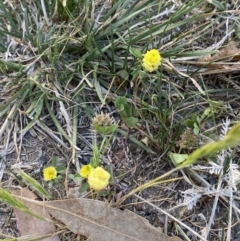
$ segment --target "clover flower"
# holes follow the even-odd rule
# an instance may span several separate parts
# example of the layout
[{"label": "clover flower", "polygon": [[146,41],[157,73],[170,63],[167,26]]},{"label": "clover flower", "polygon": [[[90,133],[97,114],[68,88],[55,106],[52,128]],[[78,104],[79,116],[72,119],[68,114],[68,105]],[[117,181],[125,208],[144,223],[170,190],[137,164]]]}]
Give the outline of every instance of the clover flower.
[{"label": "clover flower", "polygon": [[114,124],[114,119],[110,117],[110,115],[109,114],[101,113],[99,114],[97,114],[92,120],[92,125],[95,131],[98,133],[103,135],[112,133],[116,130],[118,126]]},{"label": "clover flower", "polygon": [[80,174],[83,178],[87,178],[91,172],[91,171],[95,170],[94,169],[91,164],[87,164],[89,165],[83,165],[80,170]]},{"label": "clover flower", "polygon": [[199,145],[199,136],[195,135],[192,129],[188,128],[190,129],[186,129],[182,134],[181,133],[180,140],[175,143],[182,149],[194,149],[198,147]]},{"label": "clover flower", "polygon": [[46,168],[43,170],[43,172],[44,180],[46,181],[50,181],[55,179],[57,176],[57,171],[55,167],[51,166]]},{"label": "clover flower", "polygon": [[101,114],[97,114],[92,120],[92,123],[93,125],[96,124],[100,126],[108,126],[113,124],[113,120],[107,112],[107,114],[103,113],[99,113]]},{"label": "clover flower", "polygon": [[91,172],[88,177],[88,181],[90,188],[95,189],[93,190],[99,191],[103,189],[109,184],[110,174],[101,167],[97,167],[92,171]]},{"label": "clover flower", "polygon": [[147,71],[152,72],[155,70],[159,69],[158,68],[161,64],[161,59],[162,59],[160,54],[158,50],[154,49],[148,51],[147,52],[144,56],[142,65]]}]

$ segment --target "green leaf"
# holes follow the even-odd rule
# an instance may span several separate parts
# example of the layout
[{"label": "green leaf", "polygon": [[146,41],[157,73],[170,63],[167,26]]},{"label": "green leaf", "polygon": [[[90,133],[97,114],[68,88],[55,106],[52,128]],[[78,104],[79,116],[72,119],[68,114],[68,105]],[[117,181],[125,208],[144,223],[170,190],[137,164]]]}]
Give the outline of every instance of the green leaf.
[{"label": "green leaf", "polygon": [[44,96],[46,95],[42,94],[40,98],[37,102],[35,106],[34,107],[33,113],[34,111],[35,113],[34,117],[29,123],[21,132],[25,132],[27,131],[36,123],[39,118],[42,111],[44,100]]},{"label": "green leaf", "polygon": [[115,100],[115,104],[114,102],[116,108],[117,108],[121,111],[125,110],[124,109],[124,107],[127,103],[127,100],[125,96],[121,96],[119,97]]},{"label": "green leaf", "polygon": [[124,105],[120,103],[118,106],[119,113],[120,112],[124,112]]},{"label": "green leaf", "polygon": [[93,124],[93,129],[98,133],[102,135],[110,134],[115,132],[118,127],[118,125],[114,125],[114,124],[107,126],[100,126],[96,124]]},{"label": "green leaf", "polygon": [[121,117],[123,118],[124,117],[131,117],[132,115],[132,110],[131,106],[127,103],[127,98],[125,96],[122,96],[118,97],[115,101],[115,106],[119,109]]},{"label": "green leaf", "polygon": [[235,22],[233,26],[235,27],[233,27],[235,31],[235,34],[239,40],[240,34],[240,25]]},{"label": "green leaf", "polygon": [[88,190],[89,186],[89,184],[87,182],[85,183],[79,188],[79,192],[82,193]]},{"label": "green leaf", "polygon": [[136,124],[138,121],[138,119],[134,117],[126,117],[128,118],[124,118],[125,123],[131,128],[133,128]]},{"label": "green leaf", "polygon": [[1,42],[0,44],[0,52],[5,52],[7,50],[3,44]]},{"label": "green leaf", "polygon": [[62,175],[58,175],[56,178],[55,180],[54,178],[54,182],[58,181],[62,179],[63,179]]},{"label": "green leaf", "polygon": [[188,155],[186,154],[182,154],[174,153],[170,152],[169,155],[170,158],[172,162],[175,166],[177,166],[183,162],[188,158]]},{"label": "green leaf", "polygon": [[58,162],[59,162],[59,158],[57,156],[53,156],[52,161],[52,166],[56,168],[57,168]]},{"label": "green leaf", "polygon": [[194,125],[193,132],[195,135],[198,135],[200,131],[200,127],[198,123],[194,122],[193,127]]},{"label": "green leaf", "polygon": [[124,80],[128,79],[129,77],[129,73],[125,70],[124,69],[119,71],[118,70],[118,75]]},{"label": "green leaf", "polygon": [[206,1],[213,5],[217,8],[222,11],[226,10],[225,9],[223,5],[220,1],[214,0],[208,0]]},{"label": "green leaf", "polygon": [[83,180],[83,179],[77,171],[75,174],[70,174],[69,173],[68,178],[71,179],[75,182],[77,182]]},{"label": "green leaf", "polygon": [[65,173],[66,171],[66,167],[62,166],[58,166],[60,167],[56,167],[57,173]]},{"label": "green leaf", "polygon": [[197,115],[193,114],[191,117],[191,119],[188,119],[184,121],[184,123],[185,125],[193,130],[198,126],[198,129],[200,129],[200,124],[201,120],[200,119]]},{"label": "green leaf", "polygon": [[132,55],[139,59],[142,59],[142,55],[141,51],[135,48],[130,48],[129,50]]},{"label": "green leaf", "polygon": [[93,145],[93,156],[90,161],[90,164],[93,165],[91,166],[95,168],[99,166],[100,164],[99,157],[100,155],[98,147],[96,141]]},{"label": "green leaf", "polygon": [[74,178],[74,174],[70,174],[69,173],[68,178],[73,180]]}]

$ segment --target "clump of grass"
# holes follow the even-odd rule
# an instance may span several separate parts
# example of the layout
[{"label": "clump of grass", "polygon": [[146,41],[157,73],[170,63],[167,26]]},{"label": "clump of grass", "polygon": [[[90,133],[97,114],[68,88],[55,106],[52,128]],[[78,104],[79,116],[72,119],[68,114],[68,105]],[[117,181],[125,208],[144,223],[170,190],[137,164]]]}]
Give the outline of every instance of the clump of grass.
[{"label": "clump of grass", "polygon": [[[2,115],[10,108],[12,114],[8,117],[16,120],[18,108],[26,114],[28,122],[21,132],[26,132],[36,124],[46,112],[48,112],[58,131],[69,143],[72,148],[76,149],[76,137],[70,127],[80,108],[83,108],[87,115],[91,118],[94,112],[91,105],[87,104],[88,100],[87,92],[93,91],[102,105],[106,104],[106,99],[103,95],[102,88],[106,88],[109,93],[115,93],[120,96],[124,93],[124,89],[133,86],[133,96],[137,96],[141,99],[132,98],[138,107],[139,115],[148,116],[150,120],[155,118],[167,131],[168,128],[168,119],[172,109],[168,106],[168,95],[162,88],[165,84],[163,68],[156,73],[146,73],[141,67],[141,54],[145,53],[147,49],[153,48],[161,49],[161,53],[164,58],[171,58],[179,55],[179,44],[184,51],[184,44],[179,37],[173,45],[169,46],[159,42],[159,37],[169,35],[173,29],[188,26],[190,21],[198,21],[202,16],[197,16],[190,12],[206,1],[191,1],[187,4],[177,8],[172,2],[159,4],[159,1],[133,2],[120,0],[113,3],[110,11],[105,16],[102,12],[107,10],[103,1],[91,6],[87,1],[61,1],[43,2],[29,6],[27,0],[15,5],[0,3],[3,12],[1,20],[1,35],[2,41],[8,47],[7,52],[12,55],[4,61],[1,68],[4,73],[12,76],[16,74],[16,67],[18,71],[14,96],[6,100],[2,108]],[[59,107],[63,119],[66,124],[67,128],[63,129],[52,108],[54,106]],[[19,58],[26,58],[16,62],[14,51],[19,43],[24,52]],[[166,131],[159,130],[152,139],[159,139],[158,135],[164,137]],[[187,13],[191,15],[187,21],[182,17]],[[177,33],[170,35],[170,39],[175,39]],[[43,27],[42,21],[47,22],[47,28]],[[74,125],[75,131],[77,122],[75,120]],[[191,56],[197,56],[193,51]],[[81,7],[85,11],[78,11]],[[122,82],[118,88],[118,81]],[[2,128],[1,133],[6,129]],[[74,105],[74,115],[72,109]],[[17,43],[14,38],[18,39]],[[17,105],[13,105],[16,101]]]}]

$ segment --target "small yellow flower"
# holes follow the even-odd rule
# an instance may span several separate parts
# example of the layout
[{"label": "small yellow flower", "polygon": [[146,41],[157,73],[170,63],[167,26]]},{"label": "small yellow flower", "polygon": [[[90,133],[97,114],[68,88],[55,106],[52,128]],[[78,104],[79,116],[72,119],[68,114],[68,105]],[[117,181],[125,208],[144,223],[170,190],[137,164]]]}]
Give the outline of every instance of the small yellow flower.
[{"label": "small yellow flower", "polygon": [[158,69],[158,68],[161,64],[161,59],[162,59],[160,54],[158,50],[154,49],[148,51],[147,52],[144,56],[142,65],[147,71],[151,72]]},{"label": "small yellow flower", "polygon": [[87,178],[91,172],[92,171],[95,169],[89,164],[87,165],[83,165],[80,170],[80,174],[83,178]]},{"label": "small yellow flower", "polygon": [[55,167],[51,166],[46,168],[43,170],[43,172],[44,180],[46,181],[50,181],[55,179],[57,176],[57,169],[56,171]]},{"label": "small yellow flower", "polygon": [[99,191],[103,189],[108,185],[110,177],[110,174],[101,167],[98,167],[92,171],[88,177],[88,181],[90,188],[91,188],[95,190]]}]

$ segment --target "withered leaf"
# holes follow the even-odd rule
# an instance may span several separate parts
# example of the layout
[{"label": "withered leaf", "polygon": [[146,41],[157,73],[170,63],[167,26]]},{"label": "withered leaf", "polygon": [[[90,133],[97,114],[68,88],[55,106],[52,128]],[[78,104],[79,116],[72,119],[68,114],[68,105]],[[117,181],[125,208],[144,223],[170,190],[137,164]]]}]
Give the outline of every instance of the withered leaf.
[{"label": "withered leaf", "polygon": [[206,63],[207,62],[211,62],[212,60],[212,58],[210,54],[207,54],[207,55],[200,57],[197,62],[205,62]]},{"label": "withered leaf", "polygon": [[227,45],[217,53],[216,54],[212,56],[212,61],[217,61],[225,59],[226,60],[230,61],[233,57],[235,55],[240,53],[240,51],[237,47],[237,43],[235,42],[231,42]]},{"label": "withered leaf", "polygon": [[237,47],[238,43],[231,41],[233,42],[231,42],[223,48],[217,53],[212,56],[209,54],[199,58],[197,62],[198,65],[202,65],[205,67],[215,69],[231,69],[235,67],[235,61],[240,59],[240,49]]},{"label": "withered leaf", "polygon": [[[55,227],[54,223],[45,221],[31,216],[24,213],[14,208],[14,212],[16,216],[18,228],[22,238],[24,236],[38,235],[42,234],[43,237],[46,234],[50,235],[55,233]],[[21,197],[24,197],[30,199],[29,201],[23,200],[22,200],[26,206],[31,211],[32,211],[42,217],[46,218],[50,220],[51,218],[49,214],[46,211],[43,206],[40,206],[31,201],[31,199],[34,200],[38,197],[37,196],[27,188],[23,188],[20,190],[15,190],[11,192]],[[56,235],[42,239],[40,240],[43,241],[60,241],[59,235]]]},{"label": "withered leaf", "polygon": [[135,240],[140,241],[169,241],[174,240],[162,233],[161,228],[156,228],[150,225],[148,221],[141,217],[127,210],[123,211],[112,207],[107,203],[90,199],[78,198],[80,199],[72,199],[53,201],[44,202],[45,209],[53,216],[65,224],[72,232],[86,236],[88,240],[95,241],[131,241]]}]

